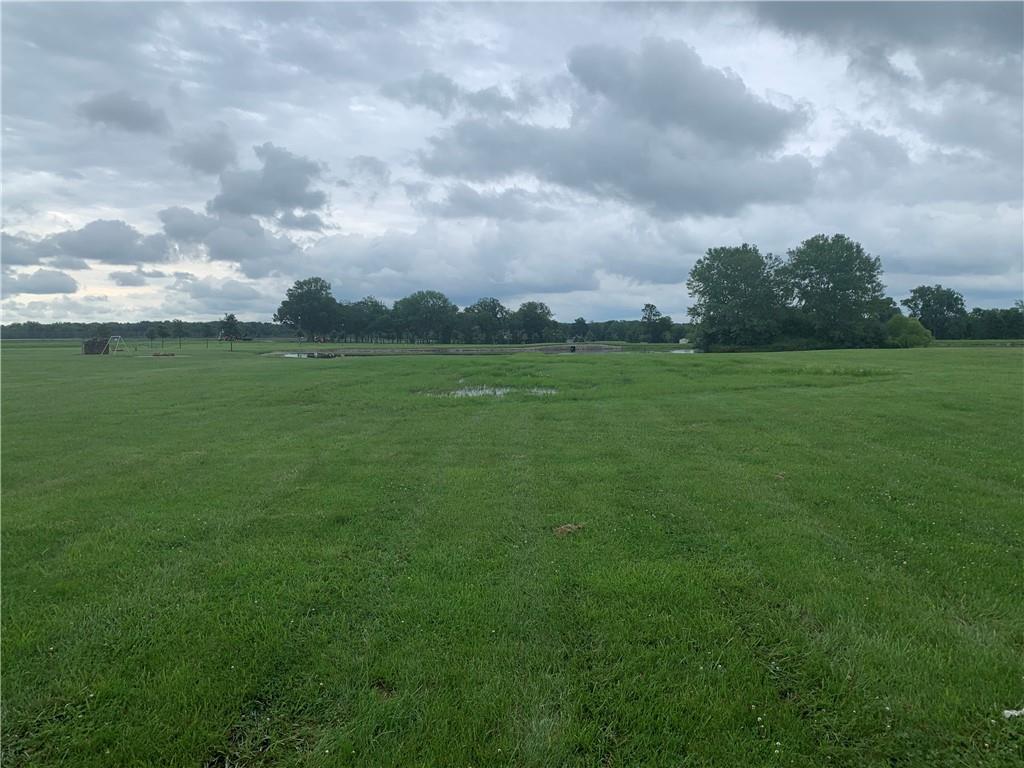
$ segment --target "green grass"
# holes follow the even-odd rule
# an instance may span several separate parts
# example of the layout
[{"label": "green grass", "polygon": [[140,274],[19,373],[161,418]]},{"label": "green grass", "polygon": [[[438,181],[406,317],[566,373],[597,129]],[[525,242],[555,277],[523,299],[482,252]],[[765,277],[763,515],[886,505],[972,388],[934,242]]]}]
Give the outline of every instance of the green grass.
[{"label": "green grass", "polygon": [[[730,355],[637,355],[287,359],[259,356],[268,345],[221,347],[187,344],[178,357],[82,357],[77,344],[18,343],[2,345],[3,766],[1018,766],[1024,755],[1024,718],[1004,720],[1002,709],[1024,707],[1024,513],[1022,509],[1023,352],[1018,349],[921,349]],[[519,389],[500,399],[430,397],[464,386],[505,386]],[[585,525],[571,536],[552,535],[565,522]],[[557,388],[556,395],[530,396],[530,387]]]},{"label": "green grass", "polygon": [[932,341],[933,345],[939,347],[1024,347],[1024,339],[987,339],[983,340],[973,339],[941,339]]}]

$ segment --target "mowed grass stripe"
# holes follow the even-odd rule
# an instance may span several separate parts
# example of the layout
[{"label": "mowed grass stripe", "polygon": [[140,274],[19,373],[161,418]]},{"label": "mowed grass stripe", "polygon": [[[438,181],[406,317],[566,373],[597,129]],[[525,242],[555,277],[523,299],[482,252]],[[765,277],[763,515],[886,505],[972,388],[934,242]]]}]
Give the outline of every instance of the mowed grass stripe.
[{"label": "mowed grass stripe", "polygon": [[[733,356],[614,355],[286,360],[185,344],[189,357],[90,360],[66,348],[3,349],[3,562],[4,758],[12,764],[291,765],[1012,765],[1020,758],[1022,725],[999,714],[1024,692],[1024,619],[1021,604],[1021,352],[1013,349],[855,351]],[[436,396],[463,386],[513,387],[504,399]],[[564,538],[552,533],[563,522],[585,525]],[[528,396],[530,387],[556,388],[557,396]]]}]

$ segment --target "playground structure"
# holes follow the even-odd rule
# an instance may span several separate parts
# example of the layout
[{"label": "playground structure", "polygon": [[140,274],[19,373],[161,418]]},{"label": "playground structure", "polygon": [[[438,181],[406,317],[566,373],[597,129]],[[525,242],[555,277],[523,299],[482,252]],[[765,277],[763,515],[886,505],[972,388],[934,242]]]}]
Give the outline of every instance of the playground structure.
[{"label": "playground structure", "polygon": [[82,345],[82,355],[102,355],[115,353],[121,351],[127,351],[127,344],[121,335],[112,336],[107,339],[89,339],[84,341]]}]

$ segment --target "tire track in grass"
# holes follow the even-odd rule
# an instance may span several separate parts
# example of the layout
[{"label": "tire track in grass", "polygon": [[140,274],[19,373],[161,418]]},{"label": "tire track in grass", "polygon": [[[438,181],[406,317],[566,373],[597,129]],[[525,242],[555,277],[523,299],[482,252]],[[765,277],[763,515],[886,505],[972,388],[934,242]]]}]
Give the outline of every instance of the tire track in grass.
[{"label": "tire track in grass", "polygon": [[[311,501],[338,487],[334,498],[345,506],[345,512],[324,512],[322,526],[327,535],[340,530],[356,536],[343,550],[350,567],[338,570],[329,564],[336,558],[335,547],[327,543],[310,551],[321,553],[305,570],[315,569],[317,559],[323,574],[321,585],[306,610],[308,634],[292,671],[288,694],[278,703],[273,720],[282,723],[278,740],[286,743],[297,726],[306,734],[292,751],[278,756],[281,763],[303,765],[322,760],[349,759],[365,761],[390,734],[400,730],[407,715],[400,711],[415,691],[394,661],[407,624],[401,616],[402,597],[413,551],[420,536],[429,490],[429,445],[409,445],[400,451],[404,461],[395,463],[393,447],[384,439],[357,440],[359,456],[335,457],[334,463],[311,465],[309,487],[319,489]],[[330,478],[337,463],[345,468],[348,478],[340,486]],[[367,491],[358,501],[348,497],[345,491],[357,487]],[[382,438],[384,419],[368,433]]]},{"label": "tire track in grass", "polygon": [[[566,764],[647,765],[757,764],[756,759],[771,759],[774,748],[744,703],[764,697],[765,683],[757,676],[757,660],[737,639],[736,619],[721,610],[715,585],[735,577],[714,565],[721,547],[717,537],[688,505],[694,496],[690,477],[663,473],[648,459],[678,437],[677,431],[625,433],[615,401],[586,409],[584,446],[618,445],[617,455],[608,457],[618,471],[609,477],[599,464],[588,472],[588,450],[582,448],[571,457],[569,471],[579,471],[593,490],[583,495],[590,509],[586,529],[576,538],[567,538],[558,545],[574,550],[558,579],[562,594],[559,602],[570,715],[566,718],[576,725]],[[665,409],[664,401],[628,402],[638,424],[658,424]],[[794,739],[786,740],[792,756]]]},{"label": "tire track in grass", "polygon": [[552,603],[546,565],[540,559],[538,541],[552,534],[543,524],[535,504],[534,477],[529,456],[536,435],[531,403],[506,400],[498,402],[455,402],[429,406],[444,415],[444,439],[439,439],[437,455],[431,463],[430,513],[423,516],[419,534],[425,545],[417,549],[410,565],[409,597],[404,604],[415,632],[410,640],[412,657],[420,660],[420,668],[405,673],[418,683],[417,722],[410,730],[389,740],[372,755],[387,764],[410,764],[429,754],[445,754],[449,760],[483,764],[533,764],[550,750],[536,745],[537,722],[546,718],[559,689],[557,665],[551,663],[549,610]]}]

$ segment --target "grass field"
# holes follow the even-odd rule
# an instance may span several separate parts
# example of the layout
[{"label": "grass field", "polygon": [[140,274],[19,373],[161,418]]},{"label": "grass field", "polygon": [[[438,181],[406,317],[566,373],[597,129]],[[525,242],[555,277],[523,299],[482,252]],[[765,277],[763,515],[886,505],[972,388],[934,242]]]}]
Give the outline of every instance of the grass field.
[{"label": "grass field", "polygon": [[947,340],[939,339],[932,342],[934,346],[941,347],[1024,347],[1024,340],[1020,339],[995,339],[987,340],[965,339],[959,339]]},{"label": "grass field", "polygon": [[[844,351],[737,355],[637,355],[285,359],[192,344],[173,357],[80,357],[77,344],[7,343],[2,348],[2,560],[3,766],[1020,766],[1024,757],[1024,718],[1003,718],[1003,709],[1024,707],[1024,350],[1001,348]],[[513,387],[504,397],[445,397],[463,387]],[[570,522],[584,527],[560,537],[553,530]]]}]

